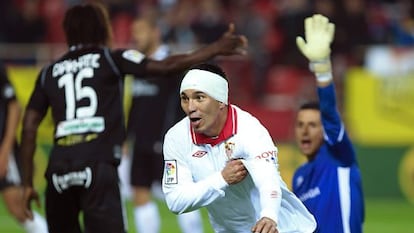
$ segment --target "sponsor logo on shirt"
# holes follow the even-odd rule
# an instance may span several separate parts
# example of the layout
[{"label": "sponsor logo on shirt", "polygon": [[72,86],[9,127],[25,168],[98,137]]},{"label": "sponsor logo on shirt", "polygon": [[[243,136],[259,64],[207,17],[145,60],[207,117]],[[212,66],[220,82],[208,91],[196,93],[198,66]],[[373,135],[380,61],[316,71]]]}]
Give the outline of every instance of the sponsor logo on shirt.
[{"label": "sponsor logo on shirt", "polygon": [[160,92],[159,88],[156,84],[149,82],[146,80],[140,80],[136,79],[138,80],[134,80],[132,88],[132,94],[134,97],[147,96],[155,96],[159,94]]},{"label": "sponsor logo on shirt", "polygon": [[234,151],[235,145],[235,143],[233,142],[225,142],[225,152],[229,160],[230,158],[231,160]]},{"label": "sponsor logo on shirt", "polygon": [[299,196],[299,199],[303,202],[309,199],[314,198],[319,195],[321,194],[319,187],[315,187],[315,188],[310,189],[306,192]]},{"label": "sponsor logo on shirt", "polygon": [[76,134],[80,134],[84,133],[91,132],[99,133],[104,131],[105,127],[105,122],[103,117],[89,117],[87,118],[73,119],[59,122],[56,129],[55,137],[57,138],[69,135]]},{"label": "sponsor logo on shirt", "polygon": [[262,159],[268,162],[271,162],[275,164],[277,163],[276,155],[277,157],[277,151],[275,150],[273,151],[267,151],[263,152],[259,155],[255,156],[256,160],[257,159],[263,160]]},{"label": "sponsor logo on shirt", "polygon": [[272,198],[279,198],[280,197],[279,192],[275,191],[271,191],[270,196]]},{"label": "sponsor logo on shirt", "polygon": [[165,181],[164,179],[165,184],[176,184],[178,183],[177,172],[177,161],[175,160],[166,160],[165,163],[165,172],[164,170],[165,176]]},{"label": "sponsor logo on shirt", "polygon": [[302,183],[304,179],[303,176],[299,176],[296,180],[296,186],[300,186]]},{"label": "sponsor logo on shirt", "polygon": [[61,193],[65,190],[73,186],[82,186],[86,188],[89,188],[92,181],[92,172],[90,167],[87,167],[83,170],[79,171],[75,171],[63,174],[57,175],[55,172],[52,176],[52,181],[55,188],[57,192]]},{"label": "sponsor logo on shirt", "polygon": [[193,157],[200,158],[207,154],[207,152],[205,151],[199,151],[195,152],[192,156]]}]

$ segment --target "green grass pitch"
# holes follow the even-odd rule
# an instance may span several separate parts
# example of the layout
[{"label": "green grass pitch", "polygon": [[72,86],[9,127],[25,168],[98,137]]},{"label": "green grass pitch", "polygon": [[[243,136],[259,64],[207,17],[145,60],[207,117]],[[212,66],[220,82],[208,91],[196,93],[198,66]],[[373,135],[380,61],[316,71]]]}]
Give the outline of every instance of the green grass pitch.
[{"label": "green grass pitch", "polygon": [[[366,233],[414,233],[414,205],[407,202],[408,201],[397,199],[366,199],[366,219],[364,228]],[[160,203],[160,208],[162,219],[162,226],[161,233],[180,233],[177,221],[175,215],[169,212],[164,204]],[[25,233],[12,218],[8,216],[5,208],[2,202],[0,202],[0,233]],[[136,232],[133,226],[132,217],[132,209],[130,203],[127,203],[127,208],[129,223],[129,233],[136,233]],[[209,224],[206,211],[203,208],[202,212],[204,220],[204,225],[205,233],[213,233]]]}]

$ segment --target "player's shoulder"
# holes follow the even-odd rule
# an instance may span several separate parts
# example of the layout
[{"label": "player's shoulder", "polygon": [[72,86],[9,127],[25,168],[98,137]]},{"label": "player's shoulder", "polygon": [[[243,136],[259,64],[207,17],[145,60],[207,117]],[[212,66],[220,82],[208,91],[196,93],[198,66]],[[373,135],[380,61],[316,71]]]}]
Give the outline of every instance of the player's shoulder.
[{"label": "player's shoulder", "polygon": [[247,130],[250,132],[259,130],[257,131],[267,130],[257,117],[255,116],[251,113],[237,106],[233,105],[232,106],[232,107],[236,113],[237,117],[237,125],[238,129],[243,130],[241,131]]},{"label": "player's shoulder", "polygon": [[238,121],[245,122],[245,121],[250,122],[255,122],[259,123],[257,118],[251,113],[244,109],[243,109],[236,105],[231,105],[231,107],[230,109],[236,113]]},{"label": "player's shoulder", "polygon": [[142,63],[145,59],[146,58],[145,54],[144,54],[139,51],[135,49],[130,49],[120,48],[112,51],[111,50],[111,55],[117,60],[126,60],[130,62],[138,64]]},{"label": "player's shoulder", "polygon": [[190,132],[190,126],[188,117],[184,117],[170,128],[165,135],[167,139],[167,137],[174,138],[182,138]]}]

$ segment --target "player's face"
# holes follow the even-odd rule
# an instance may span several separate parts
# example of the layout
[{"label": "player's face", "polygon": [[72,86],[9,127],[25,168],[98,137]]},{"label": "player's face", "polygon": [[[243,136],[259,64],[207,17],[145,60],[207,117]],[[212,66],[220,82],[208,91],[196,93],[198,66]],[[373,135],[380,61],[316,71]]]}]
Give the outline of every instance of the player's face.
[{"label": "player's face", "polygon": [[156,35],[156,29],[152,28],[149,24],[149,23],[143,20],[137,20],[133,22],[131,34],[132,34],[132,38],[135,43],[137,50],[145,54],[150,55],[147,53],[149,53],[152,47],[152,43],[155,43],[156,39],[154,38]]},{"label": "player's face", "polygon": [[224,109],[226,105],[216,100],[205,93],[197,90],[190,89],[184,91],[181,94],[181,106],[183,110],[190,119],[191,126],[195,132],[203,134],[207,136],[217,136],[221,130],[223,126],[222,122],[225,122],[225,118],[226,114],[222,114]]},{"label": "player's face", "polygon": [[307,109],[303,110],[299,110],[296,121],[295,130],[296,141],[300,150],[309,160],[313,159],[323,142],[323,127],[321,122],[320,111],[312,109]]}]

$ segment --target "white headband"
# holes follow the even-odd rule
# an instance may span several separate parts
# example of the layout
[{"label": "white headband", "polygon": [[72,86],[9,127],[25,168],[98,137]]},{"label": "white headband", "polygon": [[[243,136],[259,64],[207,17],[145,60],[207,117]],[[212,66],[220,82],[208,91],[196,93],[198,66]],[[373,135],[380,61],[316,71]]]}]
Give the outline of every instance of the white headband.
[{"label": "white headband", "polygon": [[226,79],[219,75],[209,71],[197,69],[193,69],[189,71],[184,77],[181,83],[180,90],[180,95],[184,91],[188,89],[193,89],[198,90],[204,92],[213,98],[227,105],[228,103],[228,83]]}]

